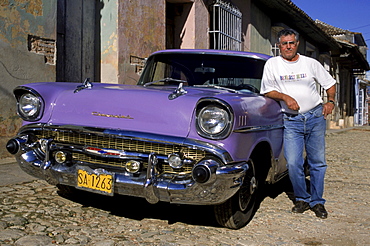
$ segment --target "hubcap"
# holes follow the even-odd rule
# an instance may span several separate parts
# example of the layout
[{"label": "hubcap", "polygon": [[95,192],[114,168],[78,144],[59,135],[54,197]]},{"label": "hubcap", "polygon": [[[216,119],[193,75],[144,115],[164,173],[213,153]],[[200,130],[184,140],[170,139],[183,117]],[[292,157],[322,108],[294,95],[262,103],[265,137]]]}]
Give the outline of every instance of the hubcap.
[{"label": "hubcap", "polygon": [[257,182],[255,177],[252,177],[250,181],[250,195],[252,195],[255,191],[257,187]]},{"label": "hubcap", "polygon": [[239,193],[239,204],[241,211],[245,211],[247,208],[251,199],[252,194],[253,195],[257,188],[257,180],[254,175],[253,173],[250,173],[251,176],[248,176],[248,174],[245,178],[248,180],[245,180],[243,186],[240,188]]}]

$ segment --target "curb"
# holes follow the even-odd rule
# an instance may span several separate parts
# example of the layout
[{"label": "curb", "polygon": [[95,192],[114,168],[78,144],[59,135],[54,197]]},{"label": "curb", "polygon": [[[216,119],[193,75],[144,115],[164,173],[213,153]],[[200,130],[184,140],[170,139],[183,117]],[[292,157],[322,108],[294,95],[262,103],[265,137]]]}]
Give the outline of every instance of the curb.
[{"label": "curb", "polygon": [[358,126],[346,128],[340,129],[327,129],[326,132],[326,136],[332,135],[335,134],[344,132],[352,130],[370,130],[370,126],[365,125],[363,126]]},{"label": "curb", "polygon": [[13,157],[8,157],[6,158],[0,159],[0,165],[3,165],[11,163],[15,163],[17,162],[15,158]]}]

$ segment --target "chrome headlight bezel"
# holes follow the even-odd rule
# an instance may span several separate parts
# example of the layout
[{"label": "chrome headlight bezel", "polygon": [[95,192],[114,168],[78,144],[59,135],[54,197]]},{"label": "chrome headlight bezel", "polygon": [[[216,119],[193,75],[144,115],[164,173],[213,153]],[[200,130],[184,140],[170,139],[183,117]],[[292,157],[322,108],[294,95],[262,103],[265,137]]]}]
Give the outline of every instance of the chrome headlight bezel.
[{"label": "chrome headlight bezel", "polygon": [[32,90],[27,88],[28,89],[23,89],[20,91],[16,91],[15,93],[17,101],[17,112],[18,114],[23,120],[28,121],[37,121],[42,118],[44,107],[44,102],[41,96],[36,92]]},{"label": "chrome headlight bezel", "polygon": [[214,99],[212,100],[206,100],[199,104],[198,105],[196,115],[196,126],[198,134],[203,137],[214,140],[224,139],[229,136],[232,130],[233,124],[233,113],[230,107],[225,103],[219,100]]}]

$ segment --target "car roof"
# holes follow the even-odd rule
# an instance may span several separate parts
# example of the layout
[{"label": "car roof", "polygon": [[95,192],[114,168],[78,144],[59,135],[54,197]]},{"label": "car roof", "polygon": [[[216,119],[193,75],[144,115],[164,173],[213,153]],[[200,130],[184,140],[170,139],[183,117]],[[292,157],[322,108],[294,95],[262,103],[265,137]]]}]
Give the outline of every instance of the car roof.
[{"label": "car roof", "polygon": [[252,52],[239,51],[225,50],[205,49],[166,49],[168,50],[163,50],[157,51],[151,54],[152,57],[152,55],[161,54],[196,54],[217,55],[239,56],[248,57],[256,59],[261,59],[266,60],[270,58],[271,56],[264,54]]}]

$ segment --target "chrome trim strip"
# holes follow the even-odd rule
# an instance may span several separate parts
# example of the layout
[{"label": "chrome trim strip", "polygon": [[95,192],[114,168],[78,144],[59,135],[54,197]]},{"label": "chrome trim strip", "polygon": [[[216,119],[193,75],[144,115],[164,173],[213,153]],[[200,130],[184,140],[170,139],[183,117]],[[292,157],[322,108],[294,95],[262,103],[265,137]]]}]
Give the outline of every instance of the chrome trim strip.
[{"label": "chrome trim strip", "polygon": [[232,132],[241,133],[250,132],[265,131],[278,129],[282,129],[284,128],[283,124],[278,124],[280,125],[275,125],[257,126],[253,126],[245,127],[238,129],[236,129]]}]

